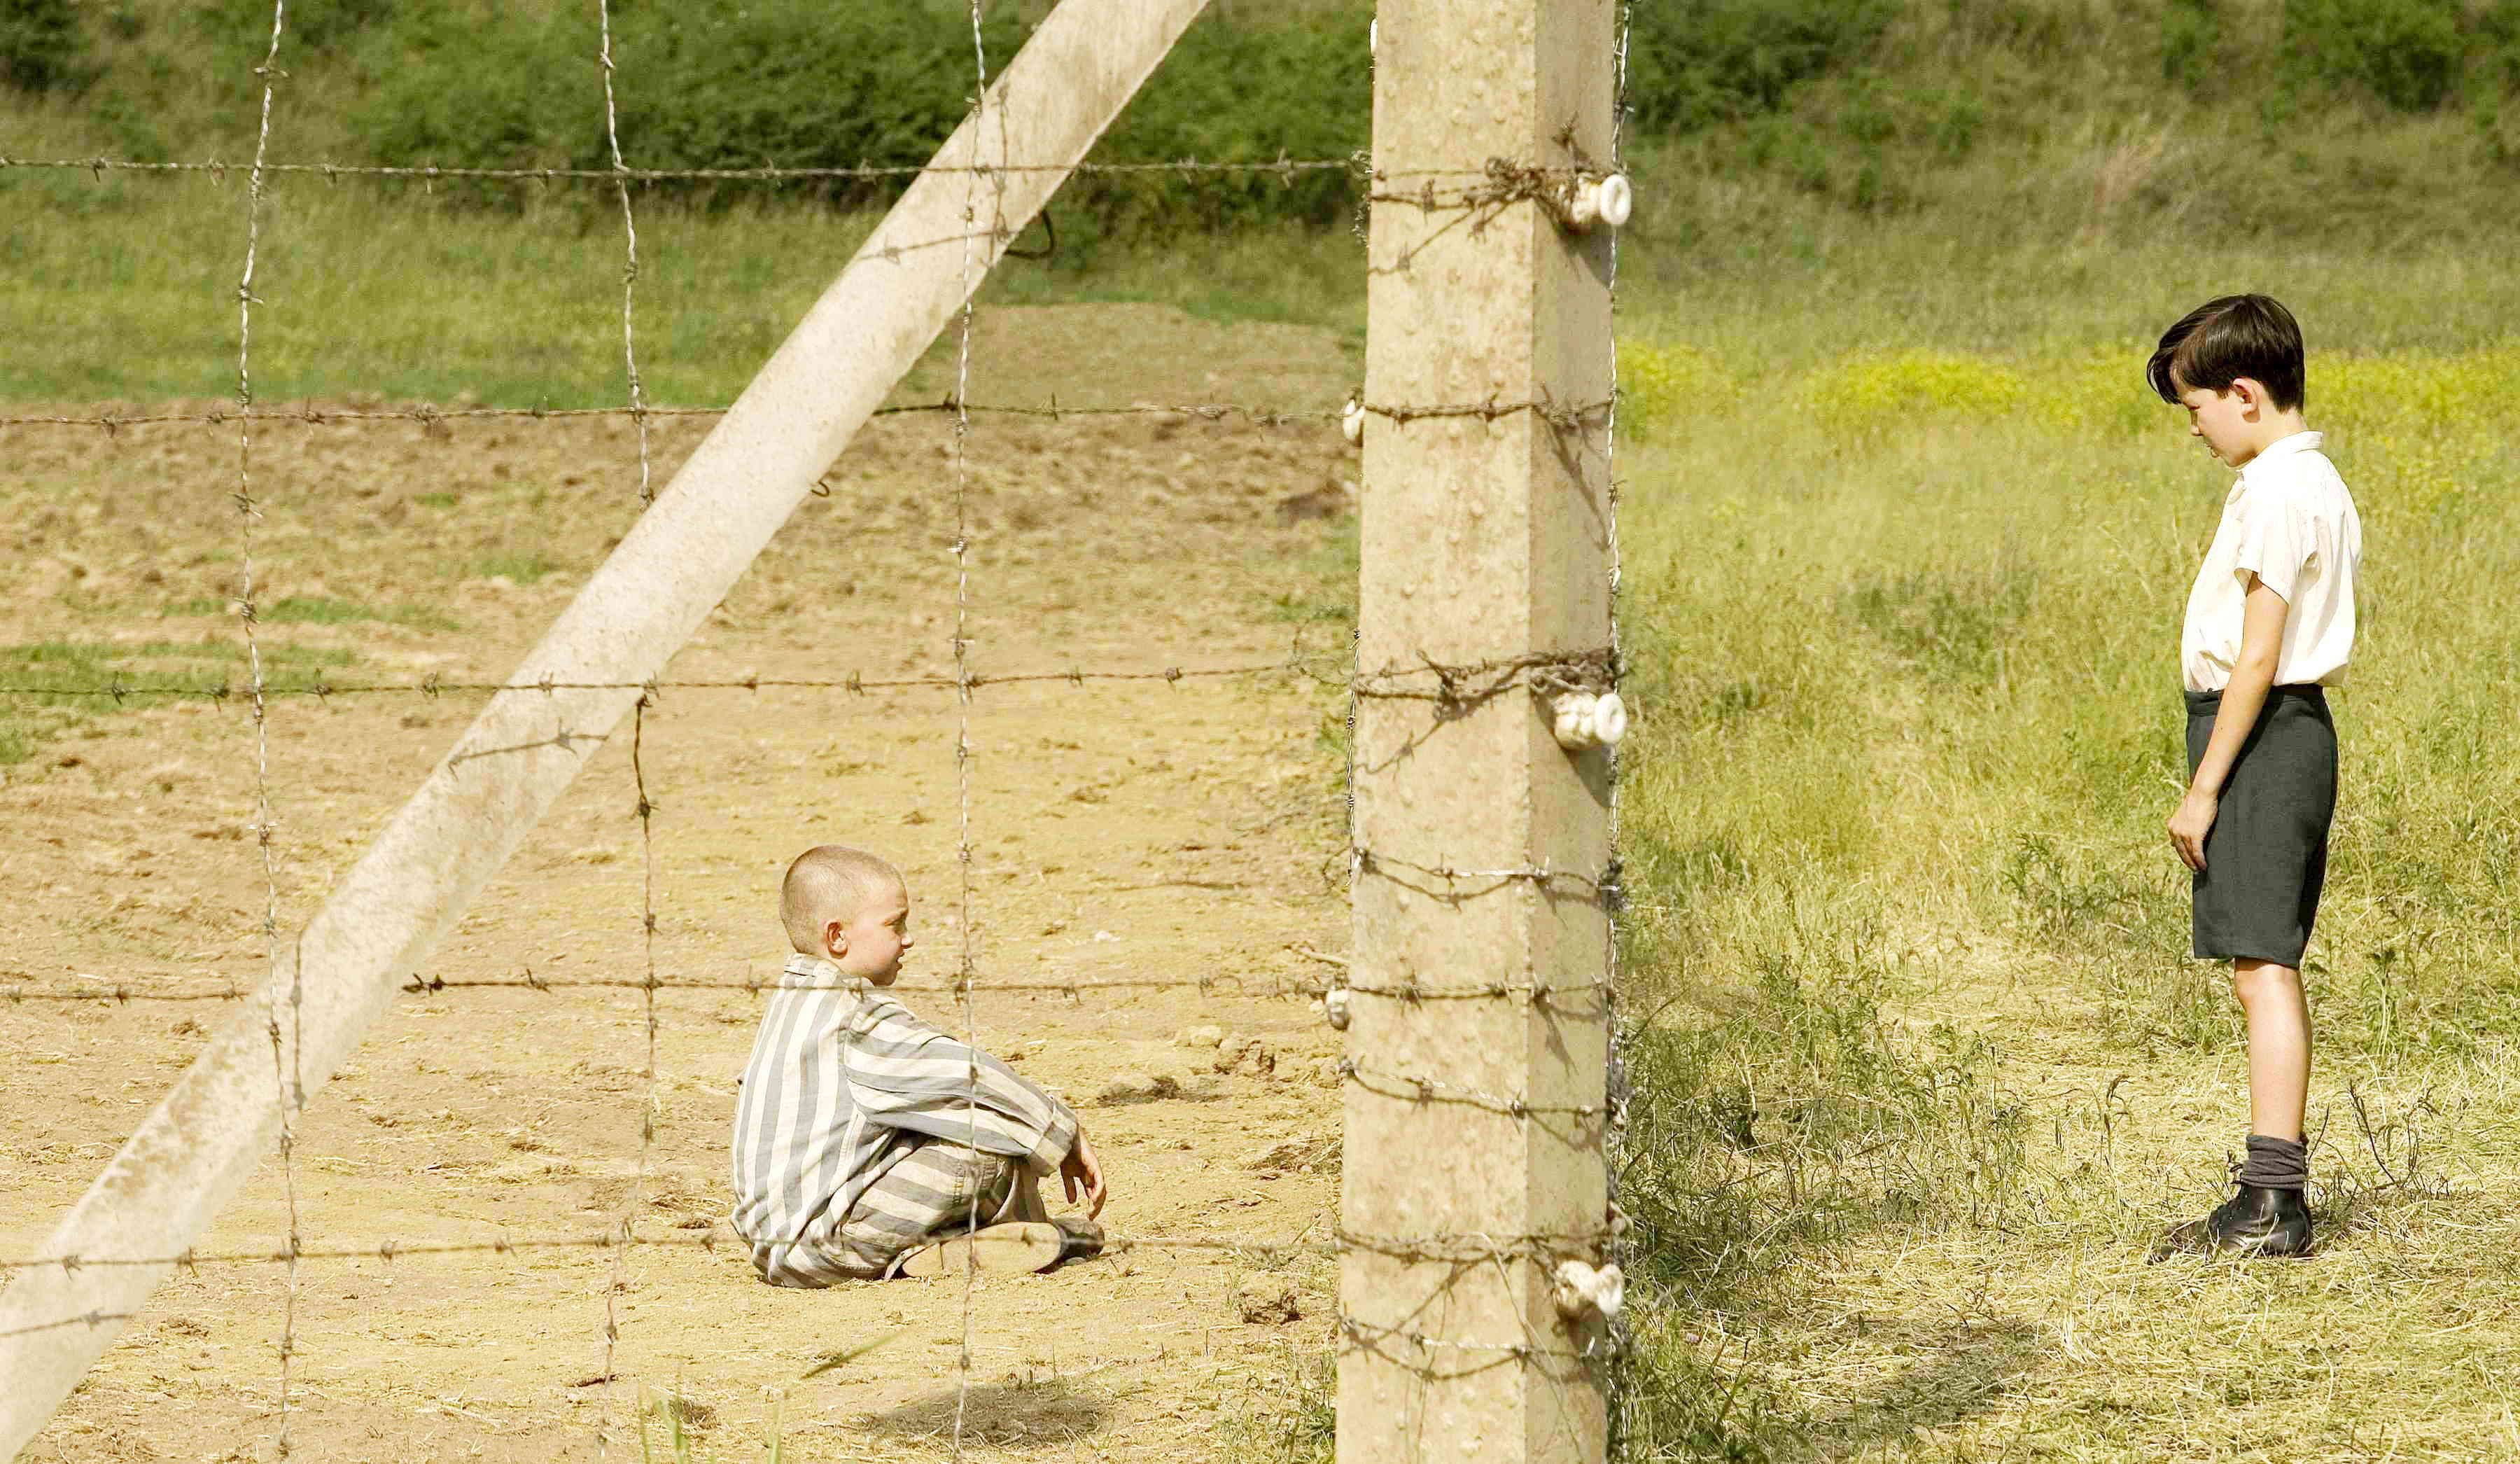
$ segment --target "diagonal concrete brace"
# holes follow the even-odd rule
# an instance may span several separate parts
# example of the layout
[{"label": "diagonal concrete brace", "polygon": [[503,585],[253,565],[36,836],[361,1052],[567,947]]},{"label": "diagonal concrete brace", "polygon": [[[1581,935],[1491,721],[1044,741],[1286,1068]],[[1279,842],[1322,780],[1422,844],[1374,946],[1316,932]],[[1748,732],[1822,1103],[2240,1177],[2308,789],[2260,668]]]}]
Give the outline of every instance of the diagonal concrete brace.
[{"label": "diagonal concrete brace", "polygon": [[601,683],[614,689],[507,691],[495,697],[277,961],[268,985],[215,1036],[52,1233],[43,1254],[63,1261],[22,1271],[0,1295],[0,1458],[16,1458],[278,1140],[289,1076],[306,1085],[286,1099],[295,1109],[354,1052],[362,1034],[576,774],[582,763],[753,561],[838,454],[1203,8],[1205,0],[1063,0],[671,482],[516,671],[511,683]]}]

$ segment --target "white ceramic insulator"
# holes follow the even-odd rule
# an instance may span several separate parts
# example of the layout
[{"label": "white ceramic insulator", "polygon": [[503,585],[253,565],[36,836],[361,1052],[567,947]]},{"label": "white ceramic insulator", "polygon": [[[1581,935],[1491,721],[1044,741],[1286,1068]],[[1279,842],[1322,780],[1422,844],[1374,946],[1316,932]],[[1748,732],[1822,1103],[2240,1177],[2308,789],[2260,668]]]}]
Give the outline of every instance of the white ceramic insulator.
[{"label": "white ceramic insulator", "polygon": [[1596,1267],[1580,1261],[1562,1261],[1555,1270],[1552,1298],[1560,1314],[1570,1321],[1580,1321],[1590,1314],[1597,1314],[1605,1320],[1615,1319],[1624,1303],[1624,1274],[1616,1263]]},{"label": "white ceramic insulator", "polygon": [[1552,735],[1561,747],[1570,752],[1584,752],[1597,745],[1592,735],[1590,697],[1581,693],[1567,693],[1558,696],[1552,701]]},{"label": "white ceramic insulator", "polygon": [[1342,435],[1350,445],[1361,445],[1363,439],[1366,414],[1363,403],[1351,397],[1345,404],[1342,410],[1340,423]]},{"label": "white ceramic insulator", "polygon": [[1598,220],[1614,229],[1623,227],[1631,215],[1634,202],[1632,184],[1623,174],[1610,174],[1591,184],[1589,190],[1593,198],[1594,211]]},{"label": "white ceramic insulator", "polygon": [[1624,175],[1612,174],[1599,178],[1580,180],[1572,187],[1566,201],[1566,222],[1577,231],[1588,231],[1599,223],[1615,229],[1623,226],[1631,215],[1633,205],[1633,188]]},{"label": "white ceramic insulator", "polygon": [[1561,747],[1570,752],[1581,752],[1616,744],[1627,731],[1627,711],[1615,692],[1597,696],[1585,692],[1566,692],[1554,697],[1551,704],[1552,734]]},{"label": "white ceramic insulator", "polygon": [[1324,998],[1325,1019],[1333,1029],[1346,1030],[1350,1022],[1350,993],[1346,988],[1336,987],[1327,992]]},{"label": "white ceramic insulator", "polygon": [[1615,691],[1603,694],[1595,700],[1590,718],[1592,735],[1597,745],[1605,747],[1614,746],[1623,739],[1628,725],[1628,715],[1622,700]]}]

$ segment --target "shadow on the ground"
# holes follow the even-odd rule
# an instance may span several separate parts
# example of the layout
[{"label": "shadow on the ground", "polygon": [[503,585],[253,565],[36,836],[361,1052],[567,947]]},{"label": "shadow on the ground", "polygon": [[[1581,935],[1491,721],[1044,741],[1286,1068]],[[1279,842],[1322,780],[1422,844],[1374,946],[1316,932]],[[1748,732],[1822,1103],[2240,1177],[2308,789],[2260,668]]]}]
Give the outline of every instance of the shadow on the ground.
[{"label": "shadow on the ground", "polygon": [[2021,1378],[2034,1369],[2047,1334],[2022,1317],[1971,1320],[1916,1336],[1912,1345],[1919,1359],[1836,1412],[1812,1419],[1813,1453],[1823,1460],[1861,1456],[1869,1445],[1957,1423],[1990,1408]]},{"label": "shadow on the ground", "polygon": [[1098,1432],[1109,1419],[1109,1408],[1102,1399],[1075,1388],[1063,1379],[972,1386],[966,1399],[957,1389],[948,1389],[861,1419],[857,1426],[871,1435],[895,1439],[945,1441],[955,1438],[958,1410],[962,1417],[961,1436],[966,1442],[978,1441],[1002,1448],[1062,1445]]}]

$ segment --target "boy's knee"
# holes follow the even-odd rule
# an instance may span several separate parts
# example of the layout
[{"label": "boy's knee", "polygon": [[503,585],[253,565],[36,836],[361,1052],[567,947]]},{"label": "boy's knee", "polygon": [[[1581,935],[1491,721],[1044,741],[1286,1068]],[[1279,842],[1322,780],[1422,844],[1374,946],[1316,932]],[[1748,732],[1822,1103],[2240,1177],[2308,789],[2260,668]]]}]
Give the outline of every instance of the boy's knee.
[{"label": "boy's knee", "polygon": [[2269,997],[2287,998],[2295,996],[2302,988],[2299,970],[2270,961],[2234,961],[2232,969],[2232,982],[2235,994],[2244,1005]]}]

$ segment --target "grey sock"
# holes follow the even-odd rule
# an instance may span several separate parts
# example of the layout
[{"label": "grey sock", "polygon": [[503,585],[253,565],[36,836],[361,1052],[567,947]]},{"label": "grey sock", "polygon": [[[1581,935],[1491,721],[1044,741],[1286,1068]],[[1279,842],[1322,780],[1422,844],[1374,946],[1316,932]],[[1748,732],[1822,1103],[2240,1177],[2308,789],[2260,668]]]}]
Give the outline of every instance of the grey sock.
[{"label": "grey sock", "polygon": [[2239,1175],[2240,1183],[2264,1188],[2301,1190],[2306,1187],[2308,1176],[2308,1155],[2305,1143],[2252,1133],[2247,1139],[2247,1156]]}]

